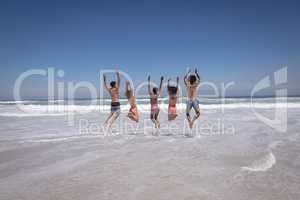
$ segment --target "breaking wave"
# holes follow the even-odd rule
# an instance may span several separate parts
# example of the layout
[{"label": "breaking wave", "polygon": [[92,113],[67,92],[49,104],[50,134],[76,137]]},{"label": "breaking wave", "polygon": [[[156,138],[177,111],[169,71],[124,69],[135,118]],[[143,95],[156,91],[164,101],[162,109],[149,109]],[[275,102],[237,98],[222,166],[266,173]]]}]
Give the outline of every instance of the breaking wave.
[{"label": "breaking wave", "polygon": [[264,172],[268,170],[273,167],[276,163],[276,158],[272,152],[270,150],[270,152],[259,159],[254,161],[250,166],[248,166],[242,167],[242,171],[246,171],[259,172],[259,171]]},{"label": "breaking wave", "polygon": [[[58,104],[50,105],[24,104],[6,105],[1,104],[0,107],[0,116],[12,117],[43,116],[54,116],[66,114],[82,114],[92,112],[101,112],[106,113],[110,111],[110,104],[102,105],[60,105]],[[287,103],[289,104],[281,103],[274,104],[270,103],[257,103],[252,105],[249,103],[233,103],[229,104],[200,104],[200,109],[205,110],[231,109],[246,108],[264,109],[287,108],[300,108],[300,103]],[[142,112],[146,113],[150,112],[150,103],[138,103],[139,112]],[[121,112],[127,112],[130,107],[128,103],[122,103],[121,108]],[[186,109],[186,103],[178,103],[177,106],[178,111],[181,112]],[[158,106],[162,109],[160,110],[167,112],[168,108],[168,103],[162,103]]]}]

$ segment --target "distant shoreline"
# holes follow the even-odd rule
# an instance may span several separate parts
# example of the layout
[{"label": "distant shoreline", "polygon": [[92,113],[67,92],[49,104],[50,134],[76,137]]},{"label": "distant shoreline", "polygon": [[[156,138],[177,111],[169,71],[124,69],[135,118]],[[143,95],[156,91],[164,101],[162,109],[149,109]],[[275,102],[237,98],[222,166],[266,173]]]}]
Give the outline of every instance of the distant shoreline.
[{"label": "distant shoreline", "polygon": [[[100,99],[100,98],[95,99],[87,98],[77,98],[73,99],[52,99],[55,101],[61,101],[72,100],[76,101],[93,100],[110,100],[110,98],[104,98]],[[27,98],[23,99],[18,101],[47,101],[50,99],[44,98]],[[238,99],[245,98],[250,98],[252,97],[250,96],[227,96],[224,98],[234,98]],[[254,96],[251,98],[275,98],[277,97],[275,96],[271,96],[265,95],[267,96]],[[222,99],[222,97],[208,97],[208,95],[206,96],[199,96],[199,98],[214,99]],[[290,98],[293,97],[300,97],[300,95],[290,95],[286,96],[280,96],[276,98],[286,97]],[[13,99],[0,99],[0,101],[16,101]],[[147,99],[148,97],[149,96],[145,96],[145,97],[136,98],[139,99]],[[160,99],[164,99],[168,97],[163,97]],[[125,98],[119,98],[122,99],[127,99]],[[186,96],[182,97],[185,98],[185,97]]]}]

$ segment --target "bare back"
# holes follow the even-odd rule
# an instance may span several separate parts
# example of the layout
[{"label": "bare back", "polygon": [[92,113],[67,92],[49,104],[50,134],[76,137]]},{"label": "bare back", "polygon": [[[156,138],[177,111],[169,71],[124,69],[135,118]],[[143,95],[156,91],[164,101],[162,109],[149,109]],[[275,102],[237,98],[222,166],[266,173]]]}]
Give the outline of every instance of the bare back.
[{"label": "bare back", "polygon": [[178,96],[179,96],[179,94],[178,89],[176,93],[177,94],[169,94],[169,105],[173,106],[176,105]]},{"label": "bare back", "polygon": [[189,100],[193,100],[197,99],[197,94],[198,84],[193,84],[195,85],[188,85],[186,86],[187,90],[187,96]]},{"label": "bare back", "polygon": [[113,102],[119,102],[119,88],[117,87],[112,87],[114,88],[110,88],[110,93],[112,101]]},{"label": "bare back", "polygon": [[135,107],[136,105],[136,100],[134,96],[130,96],[132,97],[128,98],[129,103],[131,107]]},{"label": "bare back", "polygon": [[150,101],[151,105],[159,104],[158,103],[158,95],[156,95],[152,94],[151,96],[150,94]]},{"label": "bare back", "polygon": [[[200,84],[200,77],[196,69],[195,70],[195,75],[189,75],[190,71],[186,74],[184,78],[184,82],[186,87],[187,92],[187,96],[188,100],[196,100],[197,98],[197,93],[198,87]],[[192,80],[189,78],[193,78]]]}]

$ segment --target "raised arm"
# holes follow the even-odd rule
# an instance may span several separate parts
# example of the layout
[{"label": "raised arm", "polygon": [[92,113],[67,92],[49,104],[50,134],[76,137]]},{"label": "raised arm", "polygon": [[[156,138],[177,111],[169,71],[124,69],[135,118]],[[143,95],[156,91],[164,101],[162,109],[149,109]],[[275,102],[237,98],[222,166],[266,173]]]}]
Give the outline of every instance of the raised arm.
[{"label": "raised arm", "polygon": [[168,89],[169,89],[170,85],[171,78],[169,78],[167,84]]},{"label": "raised arm", "polygon": [[189,69],[185,75],[184,78],[184,82],[187,87],[188,85],[187,78],[188,74],[192,71]]},{"label": "raised arm", "polygon": [[120,75],[118,69],[116,72],[116,78],[117,82],[116,82],[118,89],[120,85]]},{"label": "raised arm", "polygon": [[177,77],[176,82],[176,86],[177,90],[176,95],[178,98],[179,94],[179,77]]},{"label": "raised arm", "polygon": [[197,84],[201,83],[200,82],[200,77],[198,73],[197,69],[195,69],[195,73],[197,77]]},{"label": "raised arm", "polygon": [[163,81],[164,77],[162,76],[161,76],[159,88],[158,95],[160,95],[162,88]]},{"label": "raised arm", "polygon": [[107,91],[110,92],[110,91],[107,85],[106,75],[104,73],[103,76],[104,86]]},{"label": "raised arm", "polygon": [[151,97],[152,93],[150,83],[150,74],[148,77],[148,93]]},{"label": "raised arm", "polygon": [[176,82],[176,86],[178,92],[179,82],[179,77],[177,77]]}]

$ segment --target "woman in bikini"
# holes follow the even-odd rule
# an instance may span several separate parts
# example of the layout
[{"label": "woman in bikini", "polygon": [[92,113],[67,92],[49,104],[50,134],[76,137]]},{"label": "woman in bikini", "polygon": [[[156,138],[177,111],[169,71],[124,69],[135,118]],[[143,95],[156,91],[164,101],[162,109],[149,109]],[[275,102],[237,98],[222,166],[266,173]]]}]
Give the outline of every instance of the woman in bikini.
[{"label": "woman in bikini", "polygon": [[168,80],[168,90],[169,98],[168,115],[168,120],[170,121],[175,119],[178,115],[176,109],[176,105],[179,92],[178,88],[179,78],[180,77],[177,77],[176,86],[170,85],[170,83],[171,79]]},{"label": "woman in bikini", "polygon": [[160,95],[162,89],[163,77],[161,77],[160,82],[159,90],[157,87],[153,87],[151,91],[151,87],[150,76],[148,76],[148,91],[150,98],[151,110],[150,117],[152,121],[155,125],[155,128],[160,128],[160,123],[158,119],[159,110],[158,103],[158,98]]},{"label": "woman in bikini", "polygon": [[136,122],[140,121],[139,120],[139,114],[137,109],[135,95],[134,97],[133,92],[129,82],[128,81],[126,82],[125,95],[127,98],[131,107],[130,106],[129,112],[127,116],[132,120]]}]

